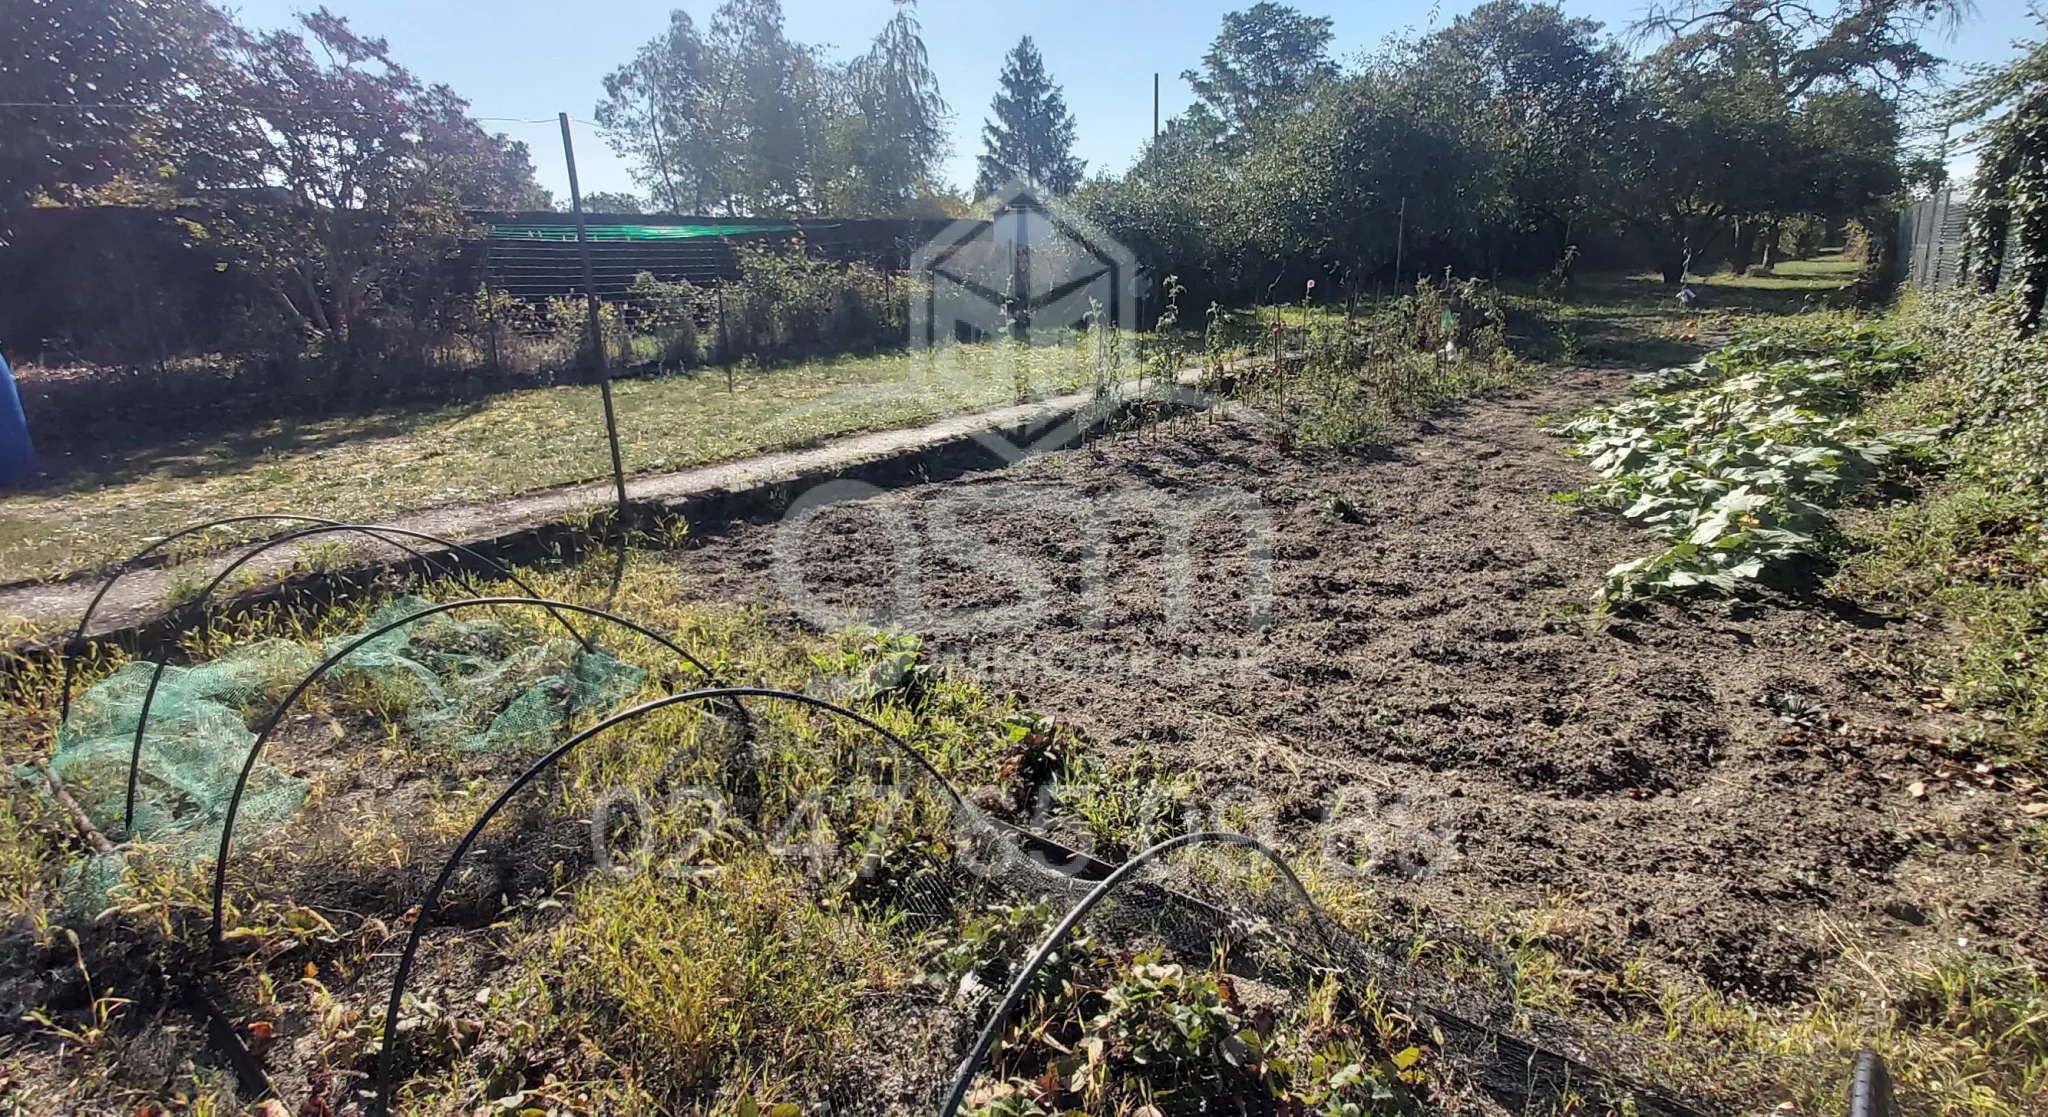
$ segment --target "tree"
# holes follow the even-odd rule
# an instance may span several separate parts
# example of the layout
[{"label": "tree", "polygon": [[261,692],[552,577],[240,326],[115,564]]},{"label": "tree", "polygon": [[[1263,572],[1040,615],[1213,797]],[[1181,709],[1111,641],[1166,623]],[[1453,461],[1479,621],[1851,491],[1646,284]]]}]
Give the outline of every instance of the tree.
[{"label": "tree", "polygon": [[1782,200],[1793,164],[1782,158],[1793,145],[1795,133],[1779,87],[1763,72],[1694,68],[1668,52],[1647,60],[1634,78],[1628,124],[1614,153],[1613,186],[1605,201],[1611,216],[1635,230],[1667,285],[1677,285],[1687,271],[1704,271],[1730,215],[1754,215]]},{"label": "tree", "polygon": [[627,215],[639,215],[647,212],[643,200],[637,195],[626,192],[601,191],[582,196],[584,212]]},{"label": "tree", "polygon": [[[2022,330],[2039,329],[2048,299],[2048,39],[2018,42],[2019,55],[2003,65],[1979,67],[1943,106],[1950,123],[1972,126],[1966,141],[1980,148],[1964,255],[1969,277],[1981,290],[1991,290],[2008,279],[2019,298]],[[2036,11],[2036,23],[2048,24],[2048,18]],[[2008,242],[2014,250],[2007,258]]]},{"label": "tree", "polygon": [[466,103],[445,86],[424,84],[390,59],[385,41],[356,34],[345,20],[322,8],[300,17],[301,28],[239,38],[224,85],[203,99],[217,114],[208,141],[186,152],[181,174],[215,198],[201,211],[210,231],[315,337],[353,351],[359,328],[386,309],[409,314],[416,322],[437,312],[434,284],[445,281],[444,259],[466,228],[463,208],[510,210],[546,207],[548,199],[535,183],[525,146],[487,133],[468,116]]},{"label": "tree", "polygon": [[845,67],[829,64],[817,48],[788,40],[778,0],[725,0],[702,35],[686,12],[674,11],[668,28],[605,79],[606,98],[595,111],[596,122],[612,148],[631,163],[636,182],[671,212],[778,215],[827,211],[858,214],[903,212],[933,192],[937,164],[945,155],[946,114],[910,2],[902,3],[866,53]]},{"label": "tree", "polygon": [[1316,82],[1336,76],[1336,70],[1326,55],[1332,36],[1332,21],[1326,17],[1309,17],[1288,6],[1262,1],[1246,11],[1226,13],[1222,29],[1203,58],[1203,68],[1182,73],[1200,99],[1231,131],[1242,131],[1296,106]]},{"label": "tree", "polygon": [[664,201],[669,212],[703,213],[714,181],[708,165],[722,161],[708,154],[713,147],[704,113],[708,100],[706,88],[709,72],[704,56],[704,43],[687,11],[675,10],[666,31],[640,48],[633,61],[603,78],[607,98],[595,109],[595,122],[613,150],[628,161],[639,184]]},{"label": "tree", "polygon": [[816,50],[787,40],[779,0],[726,0],[714,14],[706,42],[706,58],[714,64],[713,139],[720,144],[714,167],[728,213],[761,216],[801,213],[816,198],[819,173],[814,158],[824,142],[824,115]]},{"label": "tree", "polygon": [[714,13],[707,33],[701,35],[686,12],[672,11],[669,29],[641,48],[633,61],[605,78],[606,98],[594,116],[608,143],[635,166],[636,180],[677,212],[776,215],[802,211],[813,202],[824,129],[821,81],[815,50],[787,40],[779,0],[727,0]]},{"label": "tree", "polygon": [[122,175],[154,179],[183,143],[181,130],[200,116],[192,101],[197,87],[219,69],[232,24],[202,0],[0,0],[0,134],[0,238],[5,238],[9,215],[40,200],[72,204]]},{"label": "tree", "polygon": [[948,153],[947,128],[951,113],[940,92],[915,15],[915,0],[896,0],[897,11],[866,53],[851,65],[848,74],[856,112],[849,171],[858,180],[849,213],[891,213],[901,211],[917,199],[935,194],[936,168]]},{"label": "tree", "polygon": [[1201,308],[1234,292],[1232,266],[1241,256],[1242,237],[1236,225],[1240,210],[1232,202],[1230,177],[1237,167],[1223,151],[1225,126],[1200,102],[1187,112],[1166,122],[1162,135],[1146,146],[1139,161],[1124,175],[1098,178],[1077,189],[1074,202],[1109,234],[1151,265],[1156,275],[1177,275],[1185,287],[1187,307]]},{"label": "tree", "polygon": [[1500,224],[1487,238],[1488,270],[1504,264],[1514,270],[1547,269],[1563,259],[1597,214],[1596,200],[1607,191],[1608,154],[1624,124],[1625,62],[1618,48],[1601,38],[1599,23],[1566,17],[1558,7],[1510,0],[1493,0],[1456,19],[1450,27],[1423,40],[1406,64],[1417,104],[1454,105],[1467,140],[1484,152],[1482,180],[1473,185],[1494,195],[1482,202]]},{"label": "tree", "polygon": [[1039,50],[1027,35],[1008,53],[992,106],[993,118],[985,123],[983,131],[984,153],[979,157],[975,194],[985,198],[1013,178],[1026,178],[1057,195],[1068,195],[1080,184],[1086,164],[1072,155],[1076,122],[1064,103],[1062,92],[1047,76]]},{"label": "tree", "polygon": [[[1752,79],[1774,92],[1784,114],[1801,114],[1812,99],[1856,90],[1894,103],[1917,92],[1936,76],[1941,61],[1920,45],[1924,34],[1959,22],[1970,10],[1969,0],[1682,0],[1670,5],[1653,5],[1634,28],[1640,35],[1665,39],[1659,53],[1666,67]],[[1737,222],[1733,264],[1741,269],[1753,258],[1759,233],[1767,263],[1789,200],[1803,192],[1801,165],[1815,157],[1811,142],[1827,137],[1810,129],[1772,127],[1761,134],[1748,168],[1754,176],[1745,183],[1747,200],[1729,212]],[[1867,122],[1878,120],[1867,103],[1853,110]],[[1893,110],[1891,147],[1896,149],[1897,117]],[[1872,208],[1868,203],[1846,207],[1859,213]],[[1820,106],[1825,115],[1843,106]]]},{"label": "tree", "polygon": [[1653,4],[1634,28],[1641,35],[1663,37],[1676,58],[1691,66],[1718,65],[1731,69],[1763,72],[1789,101],[1796,101],[1819,85],[1863,80],[1896,95],[1933,76],[1942,61],[1921,48],[1920,41],[1925,32],[1958,23],[1972,9],[1969,0],[1840,0],[1812,3],[1797,0],[1681,0],[1674,4]]}]

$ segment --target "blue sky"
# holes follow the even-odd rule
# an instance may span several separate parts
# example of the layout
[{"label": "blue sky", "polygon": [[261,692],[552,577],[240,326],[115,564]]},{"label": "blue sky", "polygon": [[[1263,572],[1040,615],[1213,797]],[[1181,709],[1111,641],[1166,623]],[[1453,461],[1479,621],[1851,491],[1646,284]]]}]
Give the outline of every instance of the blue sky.
[{"label": "blue sky", "polygon": [[[1197,64],[1225,12],[1249,6],[1252,0],[1138,3],[1131,0],[924,0],[919,11],[934,69],[955,116],[948,176],[957,187],[971,183],[980,132],[1004,54],[1022,34],[1033,35],[1077,119],[1078,152],[1092,171],[1124,169],[1151,133],[1153,72],[1161,74],[1162,119],[1181,111],[1193,98],[1178,74]],[[716,0],[604,0],[574,4],[536,0],[496,0],[488,5],[440,0],[326,0],[361,32],[388,38],[395,58],[425,80],[449,83],[483,117],[546,118],[541,124],[488,121],[488,126],[529,142],[543,183],[563,197],[567,186],[553,114],[562,110],[585,121],[601,95],[601,78],[665,26],[669,10],[680,5],[705,25]],[[890,0],[783,0],[789,35],[800,41],[827,45],[841,58],[861,52],[894,9]],[[1391,35],[1433,27],[1429,8],[1395,4],[1299,2],[1298,9],[1334,18],[1337,54],[1346,57],[1376,47]],[[1929,45],[1934,53],[1962,62],[2004,59],[2013,39],[2037,34],[2025,0],[1978,0],[1977,14],[1951,41]],[[585,191],[633,189],[627,168],[586,125],[576,135],[580,177]],[[319,0],[250,0],[234,7],[244,24],[259,28],[279,27]],[[1641,12],[1643,0],[1567,1],[1566,11],[1621,29]],[[1449,0],[1434,11],[1437,26],[1473,4]]]}]

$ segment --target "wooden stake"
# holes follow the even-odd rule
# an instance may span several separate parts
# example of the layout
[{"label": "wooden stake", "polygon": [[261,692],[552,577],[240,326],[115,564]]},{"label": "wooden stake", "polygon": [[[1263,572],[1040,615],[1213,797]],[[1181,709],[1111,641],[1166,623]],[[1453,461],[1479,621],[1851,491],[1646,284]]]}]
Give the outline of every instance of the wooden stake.
[{"label": "wooden stake", "polygon": [[115,847],[93,824],[88,816],[77,803],[54,772],[44,760],[33,761],[33,767],[41,774],[53,796],[66,810],[76,828],[97,853],[109,853]]}]

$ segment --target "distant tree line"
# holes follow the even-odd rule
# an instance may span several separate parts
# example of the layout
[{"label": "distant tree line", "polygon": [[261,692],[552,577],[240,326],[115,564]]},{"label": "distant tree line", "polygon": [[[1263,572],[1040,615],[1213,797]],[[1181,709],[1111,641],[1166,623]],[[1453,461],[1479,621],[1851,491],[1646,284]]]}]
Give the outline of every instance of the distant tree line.
[{"label": "distant tree line", "polygon": [[1652,265],[1674,284],[1684,272],[1770,263],[1787,228],[1860,224],[1881,242],[1903,189],[1939,168],[1909,160],[1903,146],[1901,101],[1938,63],[1917,44],[1921,28],[1955,10],[1941,0],[1843,0],[1833,11],[1754,0],[1649,13],[1635,31],[1657,48],[1636,57],[1594,23],[1545,4],[1492,0],[1434,33],[1393,45],[1343,71],[1328,56],[1332,23],[1268,2],[1230,15],[1200,67],[1186,74],[1200,101],[1166,127],[1127,173],[1089,182],[1077,196],[1086,211],[1160,269],[1179,276],[1195,299],[1256,299],[1280,280],[1322,276],[1384,284],[1451,267],[1468,274],[1552,275],[1564,283],[1579,260]]},{"label": "distant tree line", "polygon": [[[1652,266],[1674,283],[1688,270],[1766,265],[1791,241],[1859,228],[1884,272],[1899,199],[1940,170],[1907,154],[1903,123],[1939,62],[1920,45],[1925,31],[1959,15],[1963,0],[1687,0],[1645,13],[1628,48],[1595,23],[1525,0],[1492,0],[1446,26],[1343,66],[1331,59],[1332,21],[1266,1],[1230,14],[1187,80],[1199,99],[1122,171],[1089,178],[1075,153],[1076,121],[1036,44],[1026,36],[1007,54],[981,135],[976,195],[1021,176],[1073,201],[1164,275],[1178,275],[1192,304],[1258,300],[1289,278],[1408,284],[1423,272],[1570,277],[1582,262]],[[141,362],[200,345],[333,371],[425,359],[474,309],[446,265],[471,230],[464,211],[550,208],[524,145],[484,129],[455,91],[419,79],[392,60],[387,45],[321,7],[283,31],[251,32],[205,0],[0,0],[0,245],[31,207],[113,203],[174,214],[189,249],[232,294],[230,311],[205,341],[172,346],[195,319],[182,286],[134,293],[132,313],[102,316],[123,336],[96,339],[89,359]],[[592,193],[590,209],[754,216],[959,215],[972,206],[943,180],[952,112],[933,73],[913,0],[902,0],[869,44],[844,61],[788,37],[778,0],[724,0],[702,28],[684,12],[604,79],[595,121],[632,169],[638,191]],[[2040,90],[2038,58],[1970,86],[1959,116],[1990,119],[1977,257],[1985,259],[2000,220],[2019,228],[2022,251],[2048,258],[2038,229]],[[110,265],[109,289],[140,281]]]}]

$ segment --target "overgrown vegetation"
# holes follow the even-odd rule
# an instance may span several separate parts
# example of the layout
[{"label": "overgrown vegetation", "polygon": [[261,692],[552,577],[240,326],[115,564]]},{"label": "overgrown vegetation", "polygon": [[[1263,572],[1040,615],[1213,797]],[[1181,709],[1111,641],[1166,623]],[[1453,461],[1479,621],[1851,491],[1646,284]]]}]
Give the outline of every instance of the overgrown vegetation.
[{"label": "overgrown vegetation", "polygon": [[1898,330],[1923,352],[1927,376],[1874,407],[1872,417],[1888,425],[1933,422],[1948,435],[1940,458],[1945,470],[1913,499],[1850,523],[1852,550],[1833,584],[1836,589],[1890,609],[1936,620],[1960,637],[1957,654],[1907,665],[1946,700],[2003,720],[2001,741],[2038,760],[2048,729],[2048,534],[2048,347],[2039,336],[2021,337],[2015,327],[2026,315],[2023,297],[1952,293],[1916,295],[1898,315]]},{"label": "overgrown vegetation", "polygon": [[[1421,416],[1449,401],[1506,385],[1518,375],[1518,360],[1506,342],[1504,301],[1491,285],[1475,279],[1419,281],[1411,292],[1368,305],[1362,312],[1329,310],[1315,302],[1310,282],[1299,305],[1230,316],[1212,304],[1204,365],[1231,398],[1258,408],[1300,441],[1356,450],[1386,440],[1395,421]],[[1247,349],[1251,355],[1240,368],[1228,369],[1232,356]]]},{"label": "overgrown vegetation", "polygon": [[[896,814],[880,874],[840,875],[877,757],[874,741],[794,711],[761,705],[760,767],[736,773],[723,757],[727,728],[692,712],[658,715],[576,754],[483,842],[507,856],[458,876],[449,925],[431,933],[400,1023],[405,1113],[664,1111],[785,1115],[839,1091],[932,1090],[958,1053],[954,1045],[1057,916],[1059,906],[927,877],[919,850],[949,840],[922,806]],[[1657,1045],[1651,1080],[1689,1088],[1713,1082],[1720,1098],[1749,1107],[1788,1098],[1805,1111],[1836,1103],[1852,1053],[1876,1045],[1905,1086],[1939,1113],[2020,1114],[2048,1071],[2047,995],[2027,968],[1975,950],[1917,963],[1844,942],[1845,977],[1813,1005],[1793,1010],[1703,990],[1648,966],[1601,919],[1566,902],[1469,920],[1475,940],[1439,941],[1409,925],[1356,877],[1333,875],[1315,850],[1282,846],[1335,920],[1432,966],[1476,948],[1512,956],[1515,1003],[1638,1032]],[[315,692],[308,725],[340,727],[281,740],[276,758],[311,777],[305,818],[248,852],[232,877],[229,917],[237,946],[213,988],[291,1105],[356,1084],[387,1041],[377,1027],[401,910],[520,758],[437,748],[408,729],[407,690],[334,685]],[[1161,954],[1089,925],[1036,984],[970,1101],[988,1116],[1133,1109],[1225,1093],[1331,1117],[1430,1111],[1467,1089],[1433,1032],[1382,991],[1325,976],[1288,990],[1232,974],[1228,957]],[[163,858],[132,856],[111,911],[65,908],[58,871],[80,846],[69,818],[43,796],[19,786],[0,799],[0,879],[15,957],[54,976],[34,994],[25,1030],[0,1049],[16,1111],[43,1112],[148,1097],[174,1111],[229,1112],[232,1084],[195,1031],[163,1033],[178,1011],[135,955],[178,959],[204,936],[206,880]],[[895,728],[960,784],[1015,792],[1018,816],[1053,834],[1082,833],[1107,857],[1210,822],[1198,787],[1144,763],[1097,765],[1073,731],[922,660],[916,640],[893,634],[808,635],[779,628],[770,612],[687,606],[673,592],[686,562],[641,553],[619,583],[615,606],[669,632],[733,675],[838,695]],[[271,635],[312,644],[363,627],[376,597],[324,612],[265,609],[187,639],[194,655]],[[10,762],[37,756],[50,730],[52,672],[21,676],[25,704],[4,706]],[[525,572],[544,594],[597,601],[612,577],[609,559]],[[651,667],[650,689],[685,681],[670,655],[638,638],[604,636],[608,651]],[[512,631],[551,635],[542,614],[508,611]],[[688,788],[752,789],[722,810]],[[121,663],[118,654],[90,667],[87,686]]]},{"label": "overgrown vegetation", "polygon": [[[703,681],[656,640],[605,631],[604,651],[637,667],[578,703],[577,648],[534,609],[505,609],[491,626],[449,626],[433,666],[405,676],[339,671],[283,719],[267,759],[295,793],[227,871],[225,948],[209,943],[208,848],[150,832],[106,857],[120,766],[54,771],[56,667],[15,658],[0,709],[0,947],[0,1113],[229,1114],[249,1103],[251,1063],[301,1117],[359,1109],[379,1056],[394,1057],[405,1114],[765,1114],[930,1102],[985,1012],[1072,898],[976,872],[951,800],[872,734],[794,704],[669,708],[587,743],[509,802],[449,881],[391,1033],[381,1024],[395,959],[442,858],[528,762],[601,711]],[[1886,275],[1887,212],[1918,169],[1899,150],[1898,96],[1935,66],[1916,33],[1958,5],[1884,0],[1646,12],[1656,49],[1638,61],[1561,11],[1500,0],[1346,73],[1327,58],[1330,22],[1267,3],[1233,14],[1191,81],[1201,99],[1123,176],[1082,187],[1081,202],[1161,267],[1163,316],[1135,364],[1100,318],[1059,347],[963,346],[955,377],[901,356],[743,364],[894,343],[910,288],[882,271],[774,251],[743,255],[744,284],[710,290],[645,278],[599,322],[615,363],[680,373],[617,384],[629,468],[663,468],[1142,376],[1133,422],[1202,422],[1174,402],[1186,365],[1295,444],[1357,449],[1458,397],[1512,381],[1508,310],[1576,298],[1552,328],[1567,363],[1699,345],[1749,310],[1822,298],[1823,281],[1748,274],[1851,228]],[[1646,907],[1460,900],[1454,929],[1360,858],[1316,847],[1313,794],[1271,812],[1152,754],[1180,725],[1111,760],[1059,718],[929,660],[914,633],[806,631],[773,607],[697,604],[698,558],[666,534],[620,555],[522,571],[542,594],[607,606],[674,636],[721,677],[840,700],[899,734],[988,817],[1115,862],[1166,836],[1225,825],[1270,836],[1329,916],[1398,963],[1499,996],[1500,1021],[1552,1012],[1624,1044],[1630,1074],[1736,1112],[1836,1113],[1854,1052],[1878,1049],[1916,1113],[2020,1117],[2048,1097],[2048,988],[2028,949],[2030,909],[1957,915],[1988,935],[1861,936],[1818,901],[1791,963],[1717,940],[1716,964],[1802,967],[1795,997],[1660,961],[1645,944]],[[1778,588],[1844,597],[1939,633],[1871,664],[1934,712],[1974,715],[1929,749],[2036,799],[2048,709],[2048,344],[2036,335],[2041,283],[1921,298],[1884,321],[1822,313],[1743,329],[1700,361],[1640,377],[1636,396],[1562,428],[1603,479],[1578,496],[1657,535],[1663,550],[1613,569],[1601,597],[1613,609]],[[474,296],[443,281],[465,205],[538,204],[524,154],[324,10],[290,33],[248,36],[204,3],[28,2],[29,66],[0,70],[0,114],[32,110],[0,162],[0,224],[29,205],[138,201],[179,211],[244,300],[220,331],[258,368],[347,395],[424,368],[545,374],[586,363],[582,305]],[[1480,1107],[1457,1050],[1404,987],[1243,953],[1301,909],[1240,911],[1231,936],[1186,937],[1133,892],[1041,969],[969,1099],[982,1117],[1179,1111],[1234,1097],[1246,1111],[1381,1117]],[[605,128],[668,207],[741,213],[912,212],[952,208],[933,176],[945,112],[909,5],[846,67],[785,36],[775,0],[728,0],[701,37],[686,14],[606,82]],[[608,467],[593,389],[507,393],[476,409],[260,428],[217,446],[118,447],[74,493],[14,500],[0,539],[10,570],[74,570],[211,512],[286,506],[357,518],[601,475]],[[445,600],[474,587],[387,577],[321,604],[259,603],[180,637],[173,657],[236,671],[238,649],[309,661],[412,589]],[[1065,111],[1028,40],[1014,53],[988,174],[1038,170],[1061,193],[1080,176]],[[1987,874],[2048,865],[2042,804],[2014,802],[2019,818],[1874,827],[1866,872],[1881,875],[1943,843]],[[2014,214],[2025,274],[2039,274],[2039,58],[1978,92],[2015,101],[1984,182]],[[1346,572],[1288,591],[1354,597],[1288,686],[1327,678],[1356,624],[1442,616],[1442,598],[1354,583]],[[1768,743],[1806,763],[1876,764],[1847,722],[1775,690],[1762,698],[1793,731]],[[1578,272],[1585,262],[1651,265],[1667,281],[1726,262],[1703,312]],[[207,693],[201,716],[240,741],[278,698],[288,670]],[[1222,858],[1177,862],[1174,886],[1272,896],[1272,867]],[[166,316],[136,315],[137,347],[98,355],[174,381]],[[202,836],[219,803],[155,773],[147,797]],[[91,94],[148,106],[133,128],[41,111]],[[1440,703],[1430,713],[1557,729],[1578,714]],[[1306,760],[1326,787],[1347,760],[1257,739],[1246,768]],[[81,686],[129,687],[136,667],[115,647],[91,656]],[[1594,336],[1606,296],[1656,325],[1655,337]],[[1371,519],[1344,493],[1295,503],[1350,533]],[[1569,1091],[1531,1114],[1630,1113],[1611,1098]],[[1555,570],[1486,548],[1484,564],[1554,586]],[[1537,293],[1512,300],[1461,274],[1520,276]],[[303,124],[336,153],[303,160],[291,142]],[[1489,620],[1473,638],[1513,645],[1523,628]],[[523,730],[472,748],[521,702]],[[92,17],[133,15],[124,44]],[[333,548],[304,555],[314,569],[349,566]],[[1974,276],[1997,238],[1973,228]]]},{"label": "overgrown vegetation", "polygon": [[[2004,287],[2014,292],[2019,327],[2029,331],[2039,328],[2048,294],[2048,78],[2048,39],[2016,43],[2021,53],[2007,64],[1977,67],[1971,79],[1949,94],[1946,106],[1952,123],[1973,126],[1968,139],[1981,148],[1972,192],[1963,262],[1965,277],[1978,291],[1988,293]],[[2037,25],[2048,26],[2048,18],[2037,8],[2030,13]]]},{"label": "overgrown vegetation", "polygon": [[1745,334],[1693,365],[1638,376],[1639,397],[1574,418],[1558,429],[1606,480],[1570,498],[1615,510],[1669,543],[1664,551],[1614,567],[1600,597],[1610,607],[1707,594],[1749,594],[1770,585],[1810,592],[1816,574],[1827,574],[1827,590],[1896,614],[1938,623],[1960,636],[1952,654],[1910,656],[1900,670],[1945,705],[1976,710],[2001,727],[1993,744],[2036,760],[2048,725],[2048,527],[2048,407],[2048,347],[2022,331],[2026,310],[2019,295],[1920,293],[1882,321],[1819,316],[1783,321]]}]

